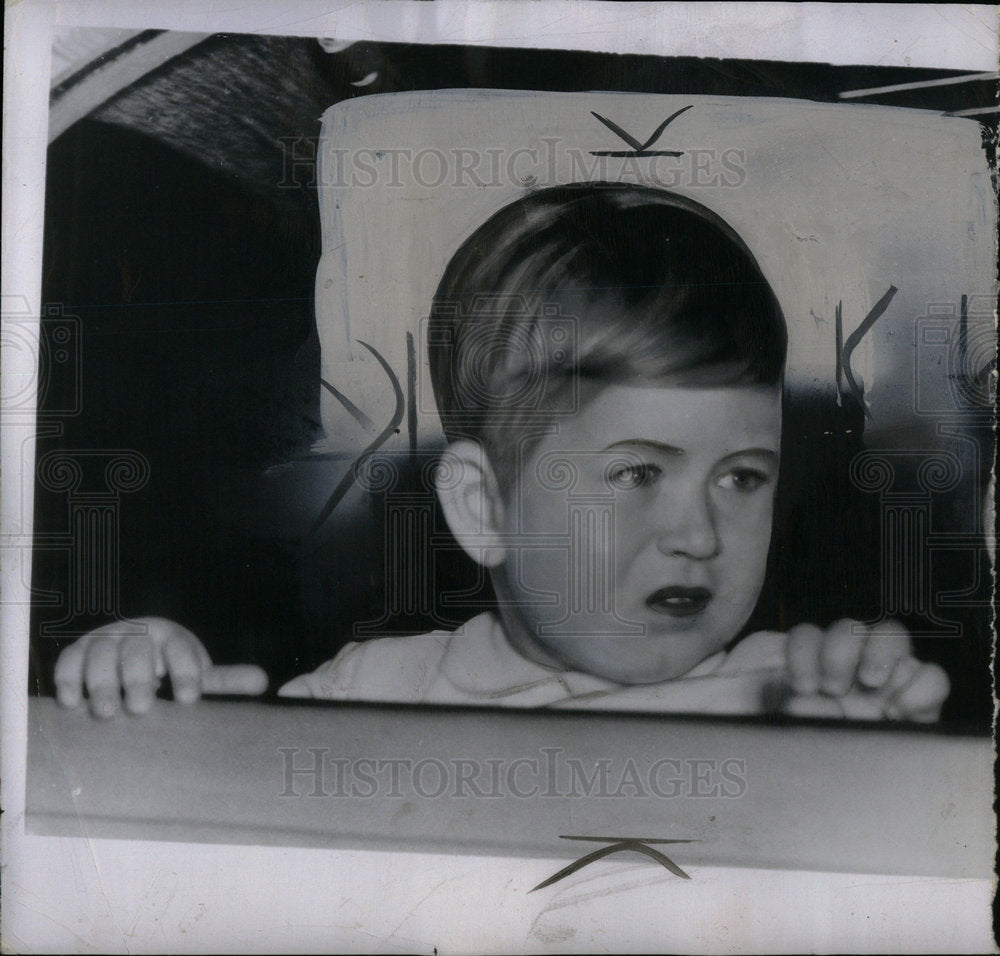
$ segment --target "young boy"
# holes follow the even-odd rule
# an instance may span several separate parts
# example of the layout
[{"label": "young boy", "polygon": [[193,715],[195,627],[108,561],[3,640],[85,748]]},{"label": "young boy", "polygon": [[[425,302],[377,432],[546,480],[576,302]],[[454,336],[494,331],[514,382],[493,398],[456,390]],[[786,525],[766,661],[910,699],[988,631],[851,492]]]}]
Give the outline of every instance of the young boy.
[{"label": "young boy", "polygon": [[[454,538],[490,574],[499,610],[477,616],[456,631],[351,643],[326,665],[283,686],[281,695],[342,699],[731,713],[785,712],[876,719],[936,720],[949,687],[943,670],[915,659],[907,633],[891,622],[870,628],[845,620],[824,631],[811,625],[741,637],[761,592],[768,555],[778,474],[786,332],[781,309],[748,248],[724,221],[690,200],[645,187],[589,184],[538,190],[503,209],[476,231],[452,258],[435,296],[427,343],[435,395],[448,443],[438,474],[437,493]],[[129,712],[148,711],[161,678],[169,673],[177,700],[192,701],[203,692],[259,693],[267,680],[256,668],[216,668],[195,636],[172,622],[148,618],[149,635],[121,637],[115,624],[96,630],[65,650],[55,667],[59,701],[75,707],[86,687],[94,714],[111,716],[123,693]]]}]

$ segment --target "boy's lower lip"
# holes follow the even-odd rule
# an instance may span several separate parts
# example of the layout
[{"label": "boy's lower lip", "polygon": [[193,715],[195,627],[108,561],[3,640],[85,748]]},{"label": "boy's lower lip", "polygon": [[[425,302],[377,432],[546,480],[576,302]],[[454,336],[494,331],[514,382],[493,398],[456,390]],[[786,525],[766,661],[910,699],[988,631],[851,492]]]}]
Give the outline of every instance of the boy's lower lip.
[{"label": "boy's lower lip", "polygon": [[646,601],[647,607],[658,613],[665,614],[675,617],[688,617],[703,612],[712,598],[712,594],[709,590],[699,587],[686,587],[672,586],[659,589],[649,596]]}]

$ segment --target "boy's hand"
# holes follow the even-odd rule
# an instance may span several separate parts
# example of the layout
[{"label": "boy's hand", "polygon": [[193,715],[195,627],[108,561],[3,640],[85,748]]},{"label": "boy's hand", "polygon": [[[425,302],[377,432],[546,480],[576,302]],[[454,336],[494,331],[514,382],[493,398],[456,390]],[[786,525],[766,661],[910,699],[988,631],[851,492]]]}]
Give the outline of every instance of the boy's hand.
[{"label": "boy's hand", "polygon": [[250,665],[214,666],[207,651],[195,635],[178,624],[162,618],[142,618],[138,621],[148,626],[145,634],[130,633],[129,625],[111,623],[88,633],[63,650],[57,661],[54,674],[59,704],[70,708],[79,706],[86,688],[93,716],[107,719],[118,712],[123,692],[126,709],[133,714],[144,714],[150,709],[163,676],[169,675],[175,701],[192,704],[204,693],[229,694],[261,694],[267,687],[267,675],[258,667]]},{"label": "boy's hand", "polygon": [[941,708],[950,691],[950,683],[943,669],[934,664],[921,662],[914,655],[909,635],[899,623],[890,621],[871,627],[844,619],[824,630],[814,625],[802,624],[791,629],[788,635],[786,653],[788,673],[794,695],[784,708],[787,713],[802,716],[827,716],[877,720],[882,719],[932,722],[939,719]]}]

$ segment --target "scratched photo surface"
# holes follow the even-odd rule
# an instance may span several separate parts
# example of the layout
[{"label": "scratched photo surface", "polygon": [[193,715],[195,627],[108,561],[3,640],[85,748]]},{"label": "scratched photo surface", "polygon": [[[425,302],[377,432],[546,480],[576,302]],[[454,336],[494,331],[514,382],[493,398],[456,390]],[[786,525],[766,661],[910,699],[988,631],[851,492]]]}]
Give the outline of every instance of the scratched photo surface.
[{"label": "scratched photo surface", "polygon": [[[33,569],[32,692],[51,697],[58,653],[97,625],[156,616],[179,622],[199,637],[216,663],[255,663],[270,675],[270,699],[286,684],[304,695],[325,696],[300,681],[351,644],[451,632],[481,615],[506,620],[482,541],[459,543],[437,493],[459,485],[463,463],[449,465],[430,365],[429,327],[437,285],[463,243],[501,210],[551,197],[571,183],[595,197],[669,195],[699,215],[718,216],[750,252],[785,316],[788,344],[773,530],[757,538],[763,584],[733,585],[746,605],[729,638],[851,619],[872,626],[893,620],[910,632],[917,657],[942,668],[951,683],[940,725],[983,735],[989,731],[995,272],[993,162],[995,78],[943,84],[955,71],[327,41],[303,38],[75,30],[55,42],[47,180]],[[587,620],[613,620],[626,646],[643,622],[615,601],[638,587],[622,569],[630,524],[614,491],[595,496],[585,483],[587,445],[571,423],[590,406],[581,392],[548,394],[550,363],[580,347],[586,327],[571,307],[481,288],[473,306],[506,328],[531,312],[532,337],[486,340],[471,362],[528,361],[520,402],[556,454],[532,472],[565,511],[540,542],[523,542],[513,571],[558,639],[590,641]],[[392,649],[337,677],[339,699],[416,700],[371,670],[396,666]],[[595,429],[627,439],[648,432],[659,406],[639,401],[634,423],[623,400],[597,413]],[[552,700],[497,693],[493,674],[478,698],[427,695],[429,702],[539,706]],[[689,587],[660,598],[679,628],[713,596]],[[487,375],[475,401],[500,401]],[[364,670],[366,685],[353,694],[348,677]]]}]

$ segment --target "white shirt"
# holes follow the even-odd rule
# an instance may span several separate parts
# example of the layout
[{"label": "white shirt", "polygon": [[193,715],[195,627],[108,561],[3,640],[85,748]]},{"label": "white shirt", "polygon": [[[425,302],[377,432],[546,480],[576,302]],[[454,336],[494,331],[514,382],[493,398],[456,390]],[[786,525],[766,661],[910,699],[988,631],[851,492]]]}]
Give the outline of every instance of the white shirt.
[{"label": "white shirt", "polygon": [[558,708],[750,714],[768,711],[768,690],[780,686],[785,669],[785,634],[758,632],[744,639],[731,651],[714,653],[681,678],[654,684],[625,685],[584,673],[550,668],[520,656],[509,644],[498,616],[484,612],[454,631],[439,631],[407,637],[389,637],[348,644],[332,659],[311,673],[293,679],[279,690],[280,696],[346,700]]}]

